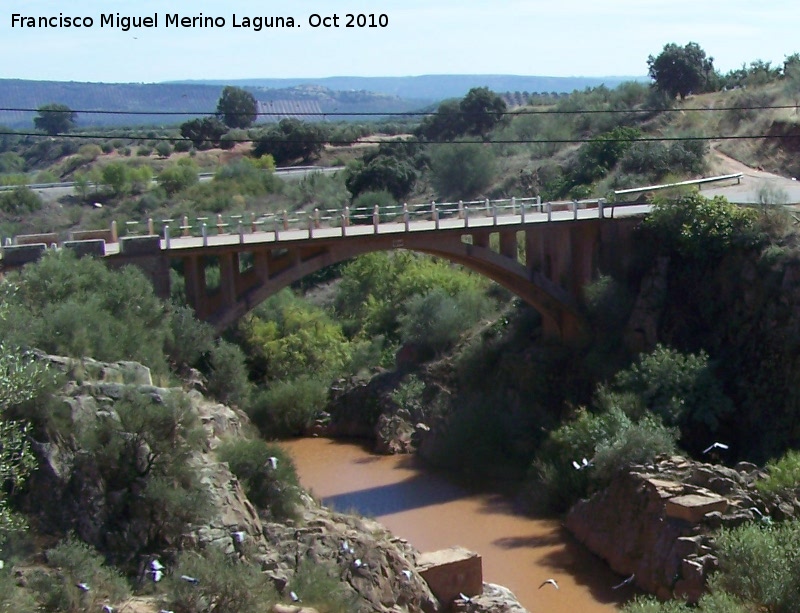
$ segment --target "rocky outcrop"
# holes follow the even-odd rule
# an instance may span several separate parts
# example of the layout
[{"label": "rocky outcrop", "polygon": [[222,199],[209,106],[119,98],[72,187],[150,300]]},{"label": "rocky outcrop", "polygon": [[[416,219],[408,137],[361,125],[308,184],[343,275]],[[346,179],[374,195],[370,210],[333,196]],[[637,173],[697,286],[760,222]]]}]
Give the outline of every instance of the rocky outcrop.
[{"label": "rocky outcrop", "polygon": [[565,526],[589,549],[607,561],[613,570],[624,576],[634,575],[635,585],[663,599],[678,598],[696,602],[703,592],[707,575],[717,567],[713,531],[721,527],[735,527],[745,522],[778,520],[800,512],[800,502],[765,498],[755,488],[754,483],[762,474],[753,464],[741,463],[734,468],[696,462],[678,456],[662,459],[653,465],[637,466],[617,476],[609,486],[575,505],[567,515]]},{"label": "rocky outcrop", "polygon": [[[200,487],[208,493],[211,511],[202,525],[192,526],[170,546],[172,551],[158,553],[167,565],[176,550],[215,547],[258,563],[266,579],[285,595],[288,583],[304,564],[323,565],[337,575],[357,610],[381,613],[439,612],[440,605],[416,569],[418,552],[406,542],[391,535],[383,526],[369,519],[336,513],[316,504],[309,496],[303,494],[299,520],[282,523],[268,522],[251,503],[227,465],[216,460],[214,449],[222,439],[242,436],[247,427],[247,416],[204,397],[198,392],[154,386],[148,370],[135,363],[106,364],[90,360],[78,360],[42,355],[38,357],[63,373],[69,380],[59,394],[58,408],[64,421],[64,432],[88,431],[93,420],[119,420],[114,403],[132,390],[157,405],[173,394],[179,394],[204,428],[204,444],[187,459]],[[113,506],[114,494],[100,476],[96,465],[73,439],[63,434],[35,444],[40,466],[29,482],[27,508],[38,527],[55,534],[74,531],[81,539],[103,550],[113,546],[120,549],[133,542],[142,542],[138,533],[147,531],[149,526],[131,521],[118,538],[124,540],[110,545],[103,529]],[[314,609],[279,606],[278,610],[310,611]],[[136,566],[136,558],[125,562]]]}]

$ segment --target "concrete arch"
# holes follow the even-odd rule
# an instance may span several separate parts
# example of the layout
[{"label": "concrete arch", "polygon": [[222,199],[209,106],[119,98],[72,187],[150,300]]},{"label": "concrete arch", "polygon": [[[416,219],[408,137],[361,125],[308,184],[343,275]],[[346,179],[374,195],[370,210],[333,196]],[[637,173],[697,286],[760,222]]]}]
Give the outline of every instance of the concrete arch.
[{"label": "concrete arch", "polygon": [[[488,232],[484,238],[486,246],[463,242],[461,232],[437,236],[437,241],[431,241],[429,236],[418,235],[354,237],[329,241],[312,249],[293,248],[289,245],[251,250],[242,248],[229,251],[227,256],[221,253],[208,253],[221,258],[222,276],[229,276],[217,298],[203,306],[202,292],[196,294],[196,300],[189,299],[200,316],[221,331],[281,289],[327,266],[371,252],[404,249],[440,257],[464,266],[498,283],[517,295],[540,312],[550,333],[562,336],[580,328],[582,320],[577,302],[569,292],[537,271],[517,262],[515,243],[513,257],[495,252],[488,247]],[[224,263],[222,257],[233,258],[246,251],[253,253],[254,265],[250,271],[239,273],[235,262]],[[280,256],[274,257],[275,251],[280,251]]]}]

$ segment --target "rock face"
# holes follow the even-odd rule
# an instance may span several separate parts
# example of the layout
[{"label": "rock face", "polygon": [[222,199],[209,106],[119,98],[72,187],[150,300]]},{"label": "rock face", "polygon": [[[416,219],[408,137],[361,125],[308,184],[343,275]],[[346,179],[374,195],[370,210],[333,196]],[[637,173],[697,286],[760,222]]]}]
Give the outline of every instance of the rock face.
[{"label": "rock face", "polygon": [[[266,580],[282,592],[301,566],[324,564],[340,581],[353,603],[353,611],[384,613],[438,612],[441,606],[416,568],[418,552],[406,542],[392,536],[385,528],[373,520],[336,513],[318,505],[305,494],[299,520],[283,524],[268,522],[251,503],[227,464],[216,460],[214,449],[221,439],[241,436],[247,425],[247,416],[221,404],[209,401],[198,392],[154,387],[148,369],[133,363],[105,364],[91,360],[76,360],[51,356],[38,356],[70,378],[60,394],[60,410],[69,423],[90,424],[93,420],[118,419],[113,403],[130,389],[150,397],[156,404],[168,394],[181,393],[205,430],[205,444],[188,458],[189,466],[209,495],[211,511],[204,525],[191,526],[174,545],[171,553],[181,549],[215,547],[259,564]],[[102,529],[114,494],[98,475],[96,462],[86,461],[75,442],[54,438],[35,444],[40,466],[28,483],[27,506],[40,529],[57,535],[73,530],[82,540],[101,549],[109,546]],[[131,523],[124,537],[133,540],[136,532],[148,527]],[[169,564],[170,551],[158,555]],[[290,607],[283,610],[314,611],[310,609]]]},{"label": "rock face", "polygon": [[630,471],[617,476],[609,486],[573,506],[566,519],[566,527],[593,552],[606,560],[614,571],[626,576],[634,574],[636,585],[662,599],[679,598],[695,603],[703,592],[707,574],[718,566],[712,532],[722,526],[734,527],[745,522],[779,519],[800,511],[800,503],[763,498],[754,487],[754,482],[761,474],[753,464],[742,463],[733,469],[722,466],[694,462],[678,456],[663,459],[654,465],[633,467]]}]

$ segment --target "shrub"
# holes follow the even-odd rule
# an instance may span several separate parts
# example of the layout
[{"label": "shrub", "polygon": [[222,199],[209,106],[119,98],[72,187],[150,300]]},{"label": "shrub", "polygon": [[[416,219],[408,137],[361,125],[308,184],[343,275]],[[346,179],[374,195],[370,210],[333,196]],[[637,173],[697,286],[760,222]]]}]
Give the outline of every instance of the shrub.
[{"label": "shrub", "polygon": [[698,451],[706,445],[709,438],[719,429],[720,419],[733,412],[733,404],[723,391],[721,383],[715,376],[707,354],[702,351],[698,354],[683,354],[673,349],[658,345],[651,353],[640,356],[636,363],[616,375],[612,388],[619,392],[632,394],[638,398],[640,405],[658,415],[667,426],[679,426],[684,433],[685,442],[693,451]]},{"label": "shrub", "polygon": [[160,186],[164,188],[168,195],[173,195],[197,183],[198,181],[198,174],[196,165],[193,162],[187,163],[180,162],[169,166],[163,169],[159,174],[157,179]]},{"label": "shrub", "polygon": [[790,521],[782,524],[751,523],[732,529],[723,529],[717,536],[717,553],[719,560],[719,575],[714,585],[751,603],[758,609],[782,613],[790,613],[797,610],[797,603],[800,599],[800,522]]},{"label": "shrub", "polygon": [[[166,583],[169,596],[165,607],[183,613],[258,613],[269,610],[278,600],[278,596],[271,584],[255,566],[227,556],[216,548],[210,548],[201,555],[194,552],[186,552],[181,554],[173,574],[167,578]],[[196,585],[180,579],[183,575],[197,579]]]},{"label": "shrub", "polygon": [[384,222],[393,220],[400,215],[398,207],[396,208],[397,202],[392,195],[387,191],[365,191],[359,194],[353,201],[350,211],[350,218],[353,224],[362,224],[371,225],[373,222],[374,210],[375,206],[379,206],[379,221]]},{"label": "shrub", "polygon": [[790,449],[779,459],[769,461],[766,466],[767,473],[767,477],[756,482],[756,486],[758,490],[765,494],[778,494],[784,492],[794,492],[800,485],[800,451]]},{"label": "shrub", "polygon": [[673,601],[662,602],[652,596],[637,596],[631,602],[626,604],[622,609],[623,613],[685,613],[689,610],[683,602],[672,600]]},{"label": "shrub", "polygon": [[19,187],[11,191],[0,192],[0,212],[15,214],[36,212],[42,208],[43,202],[40,196],[27,187]]},{"label": "shrub", "polygon": [[16,613],[37,613],[40,609],[36,602],[32,593],[27,589],[18,585],[18,578],[13,575],[9,567],[0,570],[0,610],[5,611],[13,611]]},{"label": "shrub", "polygon": [[[103,602],[116,602],[128,596],[129,590],[127,583],[119,573],[106,565],[101,555],[89,546],[73,537],[69,537],[45,553],[47,562],[51,568],[58,569],[57,573],[40,571],[30,574],[28,584],[35,594],[38,601],[45,610],[74,612],[99,609]],[[77,584],[86,584],[89,590],[82,590]]]},{"label": "shrub", "polygon": [[199,483],[199,476],[188,463],[192,455],[201,449],[205,435],[187,399],[181,392],[163,390],[156,392],[127,391],[111,406],[117,417],[101,418],[79,425],[78,439],[86,454],[83,461],[90,463],[89,469],[96,471],[105,484],[105,520],[100,531],[103,548],[110,559],[128,562],[138,555],[162,550],[173,545],[189,526],[205,520],[209,509],[208,491]]},{"label": "shrub", "polygon": [[69,249],[48,253],[37,262],[27,266],[7,278],[18,288],[13,296],[5,297],[10,307],[5,321],[0,321],[0,335],[16,346],[34,346],[50,353],[79,357],[90,356],[101,361],[137,360],[159,373],[167,371],[162,349],[168,332],[163,303],[155,296],[151,283],[137,267],[129,266],[115,272],[93,258],[76,258]]},{"label": "shrub", "polygon": [[438,354],[452,347],[464,333],[473,326],[492,309],[492,302],[484,293],[476,289],[468,290],[451,296],[441,289],[436,288],[425,294],[419,294],[408,299],[403,305],[404,313],[398,317],[400,337],[405,342],[412,342],[431,353]]},{"label": "shrub", "polygon": [[437,193],[440,198],[466,199],[478,195],[490,186],[496,175],[496,168],[494,155],[489,145],[474,143],[455,143],[435,146],[431,154],[431,181]]},{"label": "shrub", "polygon": [[220,339],[212,348],[209,354],[209,368],[207,388],[207,392],[223,403],[243,407],[247,404],[251,391],[251,385],[248,379],[244,353],[238,346]]},{"label": "shrub", "polygon": [[691,194],[680,198],[675,202],[658,201],[650,214],[643,223],[645,228],[651,230],[662,243],[662,248],[675,251],[683,257],[706,261],[710,258],[717,258],[734,247],[748,248],[757,246],[761,240],[757,232],[758,213],[754,210],[737,206],[728,202],[724,197],[719,196],[709,199],[699,194]]},{"label": "shrub", "polygon": [[308,606],[322,613],[348,613],[358,610],[357,603],[357,596],[348,590],[347,584],[341,581],[338,577],[337,569],[332,563],[321,563],[306,559],[299,564],[287,587],[287,591],[294,591],[302,601],[304,606]]},{"label": "shrub", "polygon": [[[663,426],[657,418],[647,415],[635,422],[619,408],[613,406],[597,414],[582,409],[574,419],[565,423],[552,432],[537,454],[530,477],[535,487],[542,487],[535,503],[548,510],[558,512],[565,510],[586,494],[591,486],[605,483],[617,472],[634,463],[643,463],[651,461],[659,454],[672,452],[675,447],[675,434]],[[582,463],[585,457],[591,466],[576,470],[572,462]]]},{"label": "shrub", "polygon": [[298,477],[291,457],[278,446],[269,444],[259,440],[235,440],[224,443],[217,448],[217,454],[221,461],[228,463],[231,470],[240,481],[249,499],[257,507],[268,511],[275,520],[296,519],[298,515],[298,509],[301,502]]},{"label": "shrub", "polygon": [[210,324],[198,320],[190,307],[180,306],[174,306],[170,314],[169,322],[171,333],[166,342],[165,350],[172,362],[179,367],[183,366],[198,367],[202,357],[210,351],[214,345],[214,329]]},{"label": "shrub", "polygon": [[301,435],[313,424],[316,418],[324,409],[327,403],[328,381],[305,375],[290,380],[273,382],[268,389],[258,393],[250,404],[247,410],[248,415],[265,438],[278,438]]}]

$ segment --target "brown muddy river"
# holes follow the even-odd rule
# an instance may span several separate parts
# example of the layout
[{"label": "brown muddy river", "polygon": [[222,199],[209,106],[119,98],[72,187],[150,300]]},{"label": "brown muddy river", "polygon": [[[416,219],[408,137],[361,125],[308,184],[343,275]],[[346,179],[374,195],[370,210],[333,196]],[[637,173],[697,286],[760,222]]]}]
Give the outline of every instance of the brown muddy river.
[{"label": "brown muddy river", "polygon": [[[461,545],[482,555],[484,581],[501,584],[511,589],[530,612],[607,613],[618,610],[634,594],[629,586],[616,591],[610,588],[622,579],[609,570],[604,563],[577,544],[557,521],[529,518],[515,513],[509,501],[500,495],[473,493],[432,472],[421,470],[413,458],[406,456],[374,456],[356,444],[317,438],[309,438],[281,443],[293,456],[302,484],[327,505],[341,511],[354,511],[377,519],[396,535],[407,540],[420,551],[427,551]],[[547,578],[556,579],[560,589],[547,585],[539,589],[540,584]]]}]

